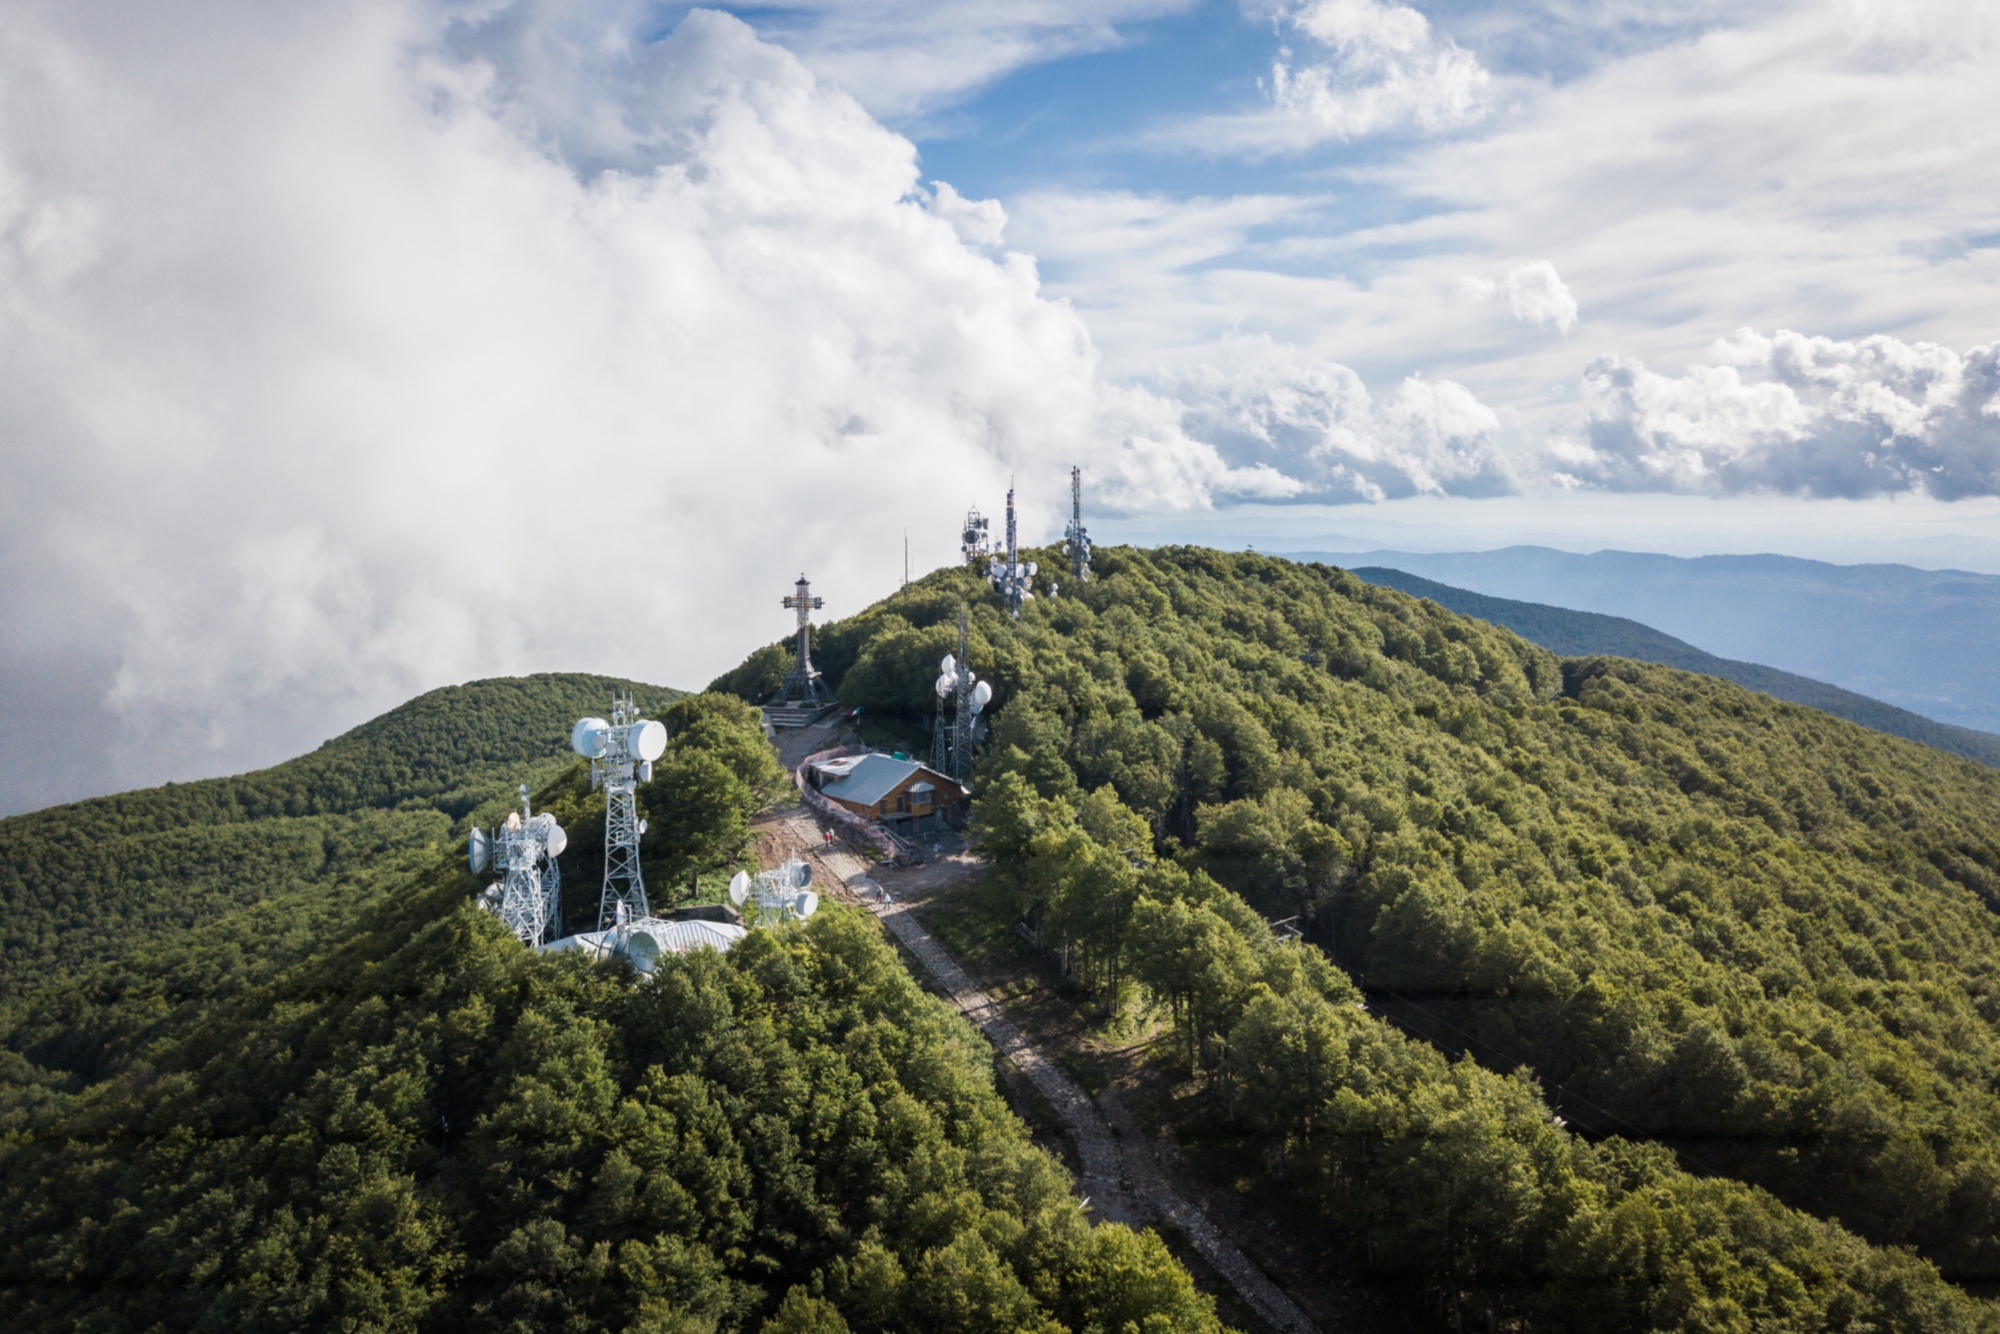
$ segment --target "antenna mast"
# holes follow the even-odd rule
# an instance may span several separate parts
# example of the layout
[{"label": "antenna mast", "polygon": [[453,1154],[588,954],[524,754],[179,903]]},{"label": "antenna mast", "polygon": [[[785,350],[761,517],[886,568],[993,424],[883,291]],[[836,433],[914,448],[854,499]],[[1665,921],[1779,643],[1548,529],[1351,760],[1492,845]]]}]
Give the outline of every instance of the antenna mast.
[{"label": "antenna mast", "polygon": [[809,703],[831,698],[831,693],[826,686],[820,673],[812,665],[810,657],[810,618],[813,611],[824,607],[824,599],[811,595],[811,586],[803,572],[795,584],[795,593],[784,597],[781,604],[788,609],[795,609],[797,614],[797,663],[785,679],[782,692],[785,700],[798,699]]},{"label": "antenna mast", "polygon": [[1072,578],[1079,582],[1089,581],[1092,545],[1082,521],[1080,467],[1073,466],[1071,472],[1073,510],[1070,524],[1065,534],[1065,543],[1070,560]]},{"label": "antenna mast", "polygon": [[597,717],[580,719],[571,732],[572,750],[591,761],[592,790],[603,789],[606,795],[605,864],[600,903],[599,930],[622,928],[651,915],[641,872],[639,841],[647,826],[637,813],[636,787],[652,779],[652,762],[663,754],[667,738],[664,724],[642,718],[628,690],[615,697],[610,722]]},{"label": "antenna mast", "polygon": [[976,564],[990,553],[989,519],[981,515],[976,506],[968,510],[962,533],[961,553],[965,564]]},{"label": "antenna mast", "polygon": [[1007,499],[1006,552],[1004,560],[996,554],[989,562],[988,576],[996,590],[1000,592],[1011,617],[1018,618],[1022,603],[1032,598],[1030,587],[1038,566],[1033,562],[1021,562],[1018,557],[1016,514],[1014,489],[1010,486]]},{"label": "antenna mast", "polygon": [[952,778],[962,789],[968,786],[978,717],[992,697],[992,684],[980,680],[969,667],[969,629],[967,608],[962,604],[959,609],[957,653],[944,656],[936,684],[937,704],[931,768]]},{"label": "antenna mast", "polygon": [[469,860],[474,874],[489,868],[503,877],[483,893],[480,901],[530,948],[539,948],[559,920],[560,876],[556,859],[566,847],[566,834],[550,815],[532,813],[527,786],[519,786],[521,810],[509,814],[505,822],[489,833],[475,827],[470,837]]},{"label": "antenna mast", "polygon": [[[612,725],[605,754],[598,762],[606,795],[605,869],[601,895],[599,929],[621,925],[650,916],[640,865],[639,842],[646,823],[638,817],[636,805],[637,775],[628,735],[631,724],[637,721],[637,711],[629,693],[614,699]],[[650,763],[645,765],[650,778]]]}]

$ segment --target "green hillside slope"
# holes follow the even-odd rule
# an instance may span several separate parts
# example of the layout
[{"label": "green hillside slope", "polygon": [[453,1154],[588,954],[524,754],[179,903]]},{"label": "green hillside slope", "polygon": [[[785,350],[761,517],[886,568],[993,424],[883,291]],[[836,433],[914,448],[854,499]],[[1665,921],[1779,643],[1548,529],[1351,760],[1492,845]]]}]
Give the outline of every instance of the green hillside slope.
[{"label": "green hillside slope", "polygon": [[[237,928],[295,908],[297,897],[272,899],[126,954],[15,992],[0,1013],[0,1325],[11,1331],[273,1330],[715,1332],[1171,1330],[1221,1334],[1211,1305],[1155,1234],[1090,1225],[1060,1166],[1036,1148],[997,1094],[990,1051],[964,1021],[921,991],[864,916],[830,907],[806,927],[756,933],[730,953],[671,957],[642,985],[621,965],[530,953],[470,901],[481,883],[463,868],[463,840],[429,851],[413,876],[361,859],[367,878],[323,902],[304,943]],[[640,799],[655,820],[647,844],[661,865],[702,864],[783,777],[749,708],[707,695],[664,710],[675,736]],[[519,742],[540,757],[546,716],[568,717],[563,682],[496,683],[371,724],[358,751],[393,776],[354,791],[432,809]],[[509,694],[535,705],[455,762],[438,758],[425,717],[462,721],[468,704],[506,713]],[[580,822],[603,813],[580,764],[564,761],[536,802]],[[130,796],[129,806],[175,802],[165,792]],[[160,955],[171,954],[170,989],[158,987]],[[89,1050],[91,1069],[58,1058]]]},{"label": "green hillside slope", "polygon": [[[298,921],[312,921],[318,893],[337,895],[358,881],[405,874],[461,830],[467,817],[483,805],[507,802],[520,782],[538,784],[567,765],[569,727],[579,715],[604,712],[621,681],[583,674],[546,674],[476,682],[429,692],[297,759],[249,774],[124,793],[0,820],[0,995],[72,967],[142,949],[276,896],[297,896]],[[684,692],[643,686],[638,700],[656,710]]]},{"label": "green hillside slope", "polygon": [[[999,689],[981,771],[987,789],[1018,773],[1039,798],[1082,811],[1087,794],[1138,814],[1150,856],[1218,880],[1269,919],[1301,914],[1340,964],[1408,1029],[1502,1071],[1525,1063],[1573,1127],[1663,1137],[1695,1168],[1744,1177],[1881,1241],[1916,1244],[1960,1274],[2000,1272],[2000,773],[1712,678],[1608,658],[1562,661],[1517,637],[1330,568],[1186,548],[1101,551],[1097,577],[1076,596],[1033,603],[1011,623],[969,572],[944,571],[821,635],[847,701],[921,722],[960,597],[974,604],[973,664]],[[1065,861],[1026,883],[1023,906],[1055,911],[1078,884],[1070,958],[1090,985],[1130,975],[1131,902],[1115,860],[1074,879]],[[1212,1014],[1189,993],[1190,1060],[1217,1059],[1245,996],[1230,983]]]},{"label": "green hillside slope", "polygon": [[1726,679],[1756,691],[2000,768],[2000,736],[1940,722],[1839,687],[1763,665],[1722,658],[1638,622],[1626,618],[1495,597],[1455,588],[1394,569],[1363,567],[1351,571],[1371,583],[1432,600],[1446,609],[1502,626],[1564,657],[1613,656],[1656,663]]}]

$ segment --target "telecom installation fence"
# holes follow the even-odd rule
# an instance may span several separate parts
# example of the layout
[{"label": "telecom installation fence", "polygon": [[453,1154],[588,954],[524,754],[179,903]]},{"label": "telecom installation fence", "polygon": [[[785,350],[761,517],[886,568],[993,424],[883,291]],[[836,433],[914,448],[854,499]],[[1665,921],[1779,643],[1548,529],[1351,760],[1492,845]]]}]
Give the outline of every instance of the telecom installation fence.
[{"label": "telecom installation fence", "polygon": [[813,765],[827,761],[867,753],[867,747],[849,745],[827,749],[810,755],[794,770],[795,782],[805,803],[816,811],[831,818],[845,835],[875,851],[885,860],[899,864],[904,858],[903,852],[894,839],[872,822],[825,797],[811,786],[806,776]]}]

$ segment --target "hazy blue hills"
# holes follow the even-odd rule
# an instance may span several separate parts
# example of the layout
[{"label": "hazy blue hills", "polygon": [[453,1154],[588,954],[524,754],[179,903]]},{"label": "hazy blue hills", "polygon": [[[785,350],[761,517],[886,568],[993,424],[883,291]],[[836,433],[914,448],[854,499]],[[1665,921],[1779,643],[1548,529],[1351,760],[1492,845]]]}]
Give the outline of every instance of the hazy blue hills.
[{"label": "hazy blue hills", "polygon": [[1631,619],[1483,595],[1383,567],[1361,567],[1351,571],[1368,582],[1431,600],[1443,608],[1502,626],[1565,657],[1614,656],[1655,663],[1714,676],[1878,730],[2000,768],[2000,735],[1945,724],[1830,684],[1759,664],[1724,659]]},{"label": "hazy blue hills", "polygon": [[1636,620],[1727,660],[1764,664],[1880,700],[1937,721],[2000,733],[2000,576],[1887,564],[1841,565],[1774,555],[1680,557],[1618,551],[1583,555],[1521,545],[1488,552],[1427,554],[1392,551],[1296,554],[1346,567],[1387,567],[1477,593]]}]

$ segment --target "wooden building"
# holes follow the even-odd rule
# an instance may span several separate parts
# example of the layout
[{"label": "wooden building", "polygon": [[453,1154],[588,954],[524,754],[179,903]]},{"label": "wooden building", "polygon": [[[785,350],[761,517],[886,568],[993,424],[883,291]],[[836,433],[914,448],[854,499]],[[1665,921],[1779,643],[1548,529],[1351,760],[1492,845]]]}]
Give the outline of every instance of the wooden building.
[{"label": "wooden building", "polygon": [[813,766],[808,778],[825,798],[908,839],[932,837],[944,826],[955,826],[962,821],[966,792],[950,778],[912,760],[876,753],[827,761]]}]

